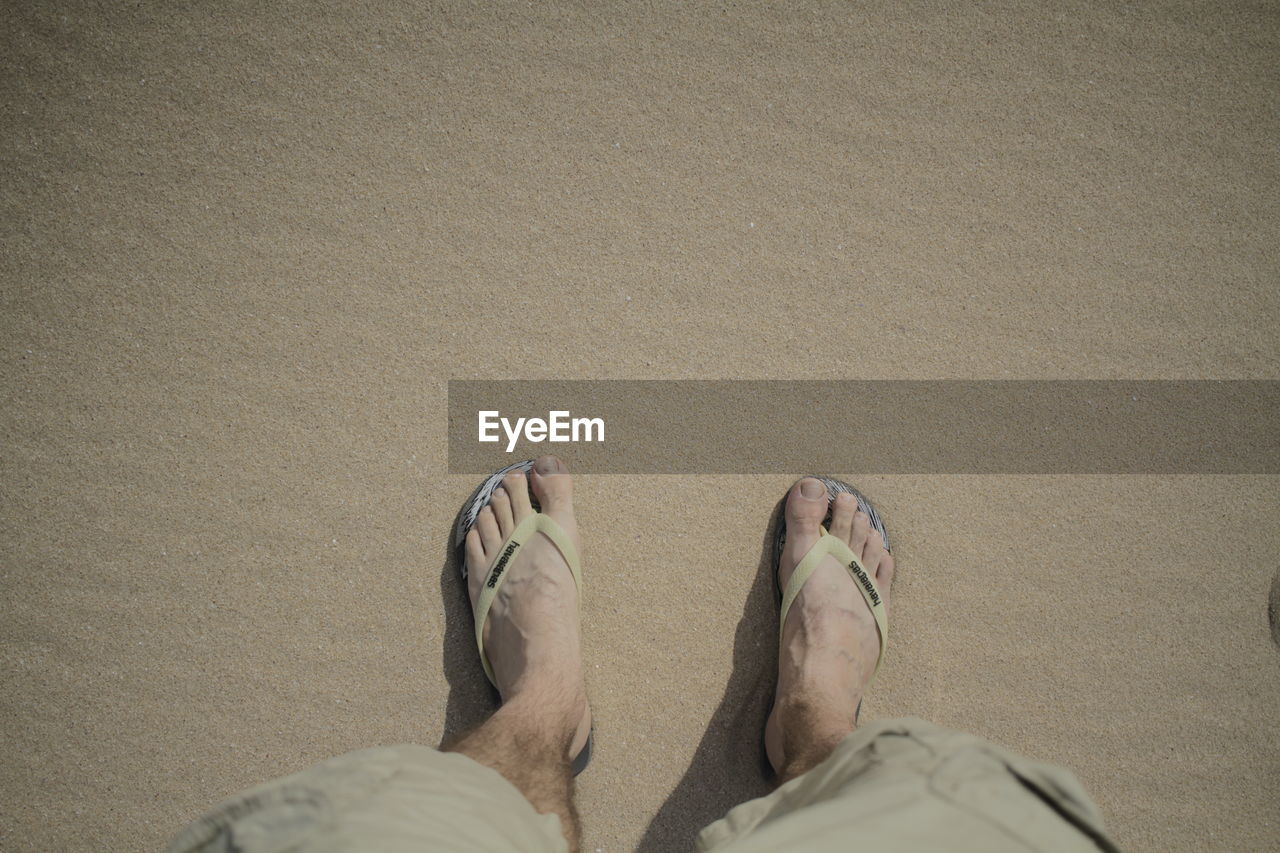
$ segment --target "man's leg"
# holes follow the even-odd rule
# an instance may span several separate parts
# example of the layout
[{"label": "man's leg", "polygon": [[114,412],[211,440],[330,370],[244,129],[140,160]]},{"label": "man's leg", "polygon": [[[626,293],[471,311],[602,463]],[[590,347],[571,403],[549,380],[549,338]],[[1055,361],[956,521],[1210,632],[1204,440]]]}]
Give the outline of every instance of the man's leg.
[{"label": "man's leg", "polygon": [[[789,610],[783,630],[775,705],[766,725],[766,749],[780,784],[773,793],[741,805],[699,834],[698,850],[722,853],[759,853],[792,850],[832,853],[857,849],[980,851],[984,853],[1115,850],[1103,830],[1099,812],[1072,775],[1061,768],[1030,761],[972,736],[943,729],[918,719],[882,720],[855,730],[857,708],[873,674],[879,653],[879,638],[872,613],[847,570],[834,557],[824,558]],[[778,565],[784,589],[799,562],[820,536],[820,526],[829,506],[825,486],[817,480],[804,479],[790,492],[785,503],[786,543]],[[847,542],[873,577],[887,606],[895,566],[880,537],[849,495],[838,495],[832,508],[831,534]]]},{"label": "man's leg", "polygon": [[[781,784],[806,773],[829,756],[834,748],[854,730],[856,709],[873,674],[879,653],[880,641],[871,611],[845,568],[834,556],[827,556],[805,584],[792,607],[783,627],[775,705],[766,726],[766,751]],[[796,484],[786,499],[785,514],[787,536],[779,567],[779,583],[784,590],[795,568],[821,535],[820,527],[830,506],[832,514],[830,533],[848,544],[874,579],[888,608],[894,565],[881,537],[851,494],[839,494],[831,507],[824,483],[809,477]]]},{"label": "man's leg", "polygon": [[[570,570],[551,541],[541,534],[521,549],[494,601],[485,626],[485,647],[504,704],[489,720],[443,749],[462,754],[497,771],[521,791],[539,813],[557,815],[571,850],[577,850],[580,829],[573,803],[572,758],[582,749],[590,731],[591,720],[582,673],[577,590]],[[548,455],[538,459],[529,477],[518,471],[509,472],[465,539],[469,592],[474,605],[495,556],[512,529],[533,512],[530,487],[544,513],[555,519],[581,549],[573,513],[571,478],[561,460]]]},{"label": "man's leg", "polygon": [[[571,756],[577,755],[589,736],[591,719],[582,677],[576,587],[571,573],[553,544],[540,534],[521,549],[493,603],[485,629],[486,649],[504,705],[486,722],[441,751],[413,745],[373,748],[335,757],[296,774],[271,781],[224,801],[186,828],[169,847],[170,853],[231,849],[253,853],[287,849],[300,852],[337,850],[530,851],[557,853],[577,848],[579,832],[572,802]],[[569,475],[560,461],[544,456],[530,476],[511,473],[481,513],[465,545],[473,603],[497,548],[518,522],[532,513],[529,488],[578,546]]]}]

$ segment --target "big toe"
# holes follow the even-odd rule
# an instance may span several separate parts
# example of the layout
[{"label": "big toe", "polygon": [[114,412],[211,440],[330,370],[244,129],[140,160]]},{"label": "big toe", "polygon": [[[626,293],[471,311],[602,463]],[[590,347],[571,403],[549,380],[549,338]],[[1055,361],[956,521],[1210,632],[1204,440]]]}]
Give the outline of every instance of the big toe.
[{"label": "big toe", "polygon": [[817,534],[829,508],[828,494],[826,485],[816,478],[803,478],[796,484],[788,495],[785,512],[788,538],[795,534]]},{"label": "big toe", "polygon": [[533,490],[544,510],[552,510],[570,505],[572,498],[572,479],[564,462],[556,456],[544,455],[535,461],[531,476],[531,483]]},{"label": "big toe", "polygon": [[790,573],[820,535],[820,528],[829,508],[828,492],[825,484],[815,478],[800,479],[788,494],[784,512],[786,536],[785,545],[780,556],[779,579],[785,584]]}]

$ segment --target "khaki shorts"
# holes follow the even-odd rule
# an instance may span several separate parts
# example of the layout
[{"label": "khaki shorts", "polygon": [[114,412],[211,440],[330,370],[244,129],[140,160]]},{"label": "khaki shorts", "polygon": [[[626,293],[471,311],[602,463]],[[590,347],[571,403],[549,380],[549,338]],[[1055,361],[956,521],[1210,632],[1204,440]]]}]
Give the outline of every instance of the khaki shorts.
[{"label": "khaki shorts", "polygon": [[[798,850],[831,853],[848,850],[1051,851],[1116,850],[1104,834],[1099,812],[1069,771],[1024,759],[972,736],[940,728],[915,718],[870,723],[843,740],[824,763],[766,796],[744,803],[699,834],[697,850],[727,853]],[[496,772],[465,757],[416,745],[363,750],[332,759],[297,774],[264,785],[229,799],[182,833],[169,848],[170,853],[237,851],[245,853],[348,851],[533,851],[567,851],[557,816],[539,815],[515,788]]]}]

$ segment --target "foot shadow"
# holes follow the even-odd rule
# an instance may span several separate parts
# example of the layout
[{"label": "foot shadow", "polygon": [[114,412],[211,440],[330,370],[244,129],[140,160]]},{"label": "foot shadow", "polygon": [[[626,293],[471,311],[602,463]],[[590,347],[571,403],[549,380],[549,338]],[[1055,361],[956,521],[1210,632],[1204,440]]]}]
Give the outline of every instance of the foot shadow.
[{"label": "foot shadow", "polygon": [[777,620],[773,571],[773,532],[781,521],[784,501],[780,501],[763,539],[756,579],[749,593],[735,635],[732,669],[725,693],[708,726],[686,773],[651,821],[637,847],[637,853],[665,853],[672,850],[691,850],[698,831],[738,804],[768,793],[773,787],[769,780],[772,775],[763,747],[763,731],[770,707],[777,666]]},{"label": "foot shadow", "polygon": [[[461,575],[461,557],[459,549],[453,547],[452,535],[446,542],[440,581],[440,595],[445,614],[445,626],[442,647],[442,667],[449,687],[440,749],[446,748],[492,715],[499,706],[499,697],[484,673],[475,645],[473,616],[465,581]],[[457,518],[449,530],[455,530]]]}]

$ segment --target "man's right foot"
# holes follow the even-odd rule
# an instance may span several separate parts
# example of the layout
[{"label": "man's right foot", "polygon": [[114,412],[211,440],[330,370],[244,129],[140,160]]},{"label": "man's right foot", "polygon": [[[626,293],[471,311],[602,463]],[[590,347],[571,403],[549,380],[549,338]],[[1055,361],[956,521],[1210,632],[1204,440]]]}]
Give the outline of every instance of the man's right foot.
[{"label": "man's right foot", "polygon": [[[584,748],[591,730],[591,716],[584,687],[579,631],[578,594],[572,573],[555,544],[541,533],[529,541],[513,561],[495,597],[484,628],[484,645],[504,704],[527,698],[538,714],[562,723],[570,735],[566,758],[573,759]],[[520,522],[533,514],[531,492],[539,500],[541,511],[559,523],[581,554],[581,545],[573,511],[571,478],[564,463],[554,456],[539,457],[529,475],[518,469],[508,473],[464,539],[469,593],[473,608],[502,544]]]},{"label": "man's right foot", "polygon": [[[855,727],[856,711],[878,661],[881,642],[872,612],[847,569],[839,560],[828,554],[805,583],[787,615],[783,628],[775,702],[765,729],[766,752],[776,773],[785,781],[809,768],[796,768],[796,761],[818,761]],[[895,565],[880,536],[852,494],[840,493],[831,507],[825,483],[807,477],[794,485],[785,502],[786,539],[778,570],[780,588],[785,589],[797,565],[821,536],[820,527],[830,507],[832,512],[830,533],[847,543],[876,582],[887,609]]]}]

